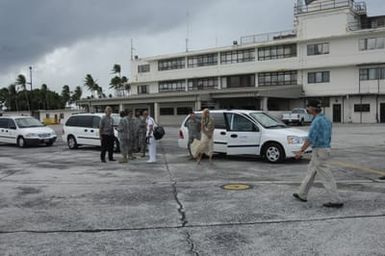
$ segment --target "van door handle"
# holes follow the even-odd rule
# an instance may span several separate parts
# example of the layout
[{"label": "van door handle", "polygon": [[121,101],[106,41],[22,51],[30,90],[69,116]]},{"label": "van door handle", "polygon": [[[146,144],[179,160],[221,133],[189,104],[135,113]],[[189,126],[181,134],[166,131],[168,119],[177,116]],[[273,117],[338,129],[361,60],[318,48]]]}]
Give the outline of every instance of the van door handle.
[{"label": "van door handle", "polygon": [[87,129],[83,130],[86,132],[89,130]]},{"label": "van door handle", "polygon": [[90,130],[91,133],[95,132],[93,131],[95,130]]},{"label": "van door handle", "polygon": [[233,134],[229,137],[233,138],[237,138],[239,136],[237,134]]},{"label": "van door handle", "polygon": [[4,132],[4,129],[2,129],[1,132]]},{"label": "van door handle", "polygon": [[8,130],[5,130],[5,132],[8,132]]},{"label": "van door handle", "polygon": [[226,132],[220,132],[220,135],[226,135]]}]

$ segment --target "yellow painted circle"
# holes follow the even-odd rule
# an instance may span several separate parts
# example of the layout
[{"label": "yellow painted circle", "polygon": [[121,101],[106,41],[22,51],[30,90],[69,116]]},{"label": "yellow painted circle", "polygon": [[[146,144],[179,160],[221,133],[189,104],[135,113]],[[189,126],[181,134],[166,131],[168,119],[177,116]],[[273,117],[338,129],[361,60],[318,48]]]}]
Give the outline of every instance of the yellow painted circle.
[{"label": "yellow painted circle", "polygon": [[251,185],[245,184],[225,184],[227,185],[223,185],[222,188],[226,190],[246,190],[251,188]]}]

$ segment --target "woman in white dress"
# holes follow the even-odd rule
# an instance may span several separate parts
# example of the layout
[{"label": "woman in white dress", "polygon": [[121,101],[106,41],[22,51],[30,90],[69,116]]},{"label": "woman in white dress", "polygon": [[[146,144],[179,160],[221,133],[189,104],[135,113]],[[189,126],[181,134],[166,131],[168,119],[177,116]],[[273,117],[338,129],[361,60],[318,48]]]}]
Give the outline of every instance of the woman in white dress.
[{"label": "woman in white dress", "polygon": [[193,157],[197,159],[197,164],[200,164],[203,154],[206,154],[209,158],[210,163],[212,162],[213,148],[213,143],[214,125],[214,121],[210,116],[209,110],[208,109],[204,109],[202,113],[201,128],[201,140],[197,140],[195,139],[193,143],[191,145],[191,150]]}]

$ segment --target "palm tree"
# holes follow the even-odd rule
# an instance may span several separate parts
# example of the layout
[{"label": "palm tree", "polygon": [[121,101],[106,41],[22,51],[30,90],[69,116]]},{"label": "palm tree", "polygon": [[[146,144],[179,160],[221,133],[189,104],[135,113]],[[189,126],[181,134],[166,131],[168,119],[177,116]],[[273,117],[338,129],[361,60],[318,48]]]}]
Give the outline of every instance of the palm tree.
[{"label": "palm tree", "polygon": [[82,94],[82,90],[80,86],[77,86],[75,89],[75,90],[72,95],[72,101],[75,102],[81,99]]},{"label": "palm tree", "polygon": [[70,93],[70,89],[68,85],[64,85],[62,89],[61,95],[63,102],[64,106],[65,105],[69,102],[71,97]]},{"label": "palm tree", "polygon": [[115,76],[111,79],[110,84],[111,86],[108,88],[117,90],[121,89],[122,80],[119,76]]},{"label": "palm tree", "polygon": [[121,77],[121,66],[118,64],[114,64],[113,68],[112,69],[112,74],[118,74],[119,77]]},{"label": "palm tree", "polygon": [[41,87],[41,92],[44,104],[43,102],[43,106],[46,111],[47,110],[49,106],[47,97],[48,92],[48,88],[46,84],[42,84]]},{"label": "palm tree", "polygon": [[96,92],[98,95],[99,90],[100,90],[98,85],[91,75],[89,74],[87,74],[84,81],[84,86],[87,87],[88,90],[95,94]]},{"label": "palm tree", "polygon": [[16,85],[22,86],[21,87],[23,91],[24,91],[27,103],[28,111],[30,111],[30,105],[28,95],[26,88],[26,84],[27,84],[25,76],[21,74],[19,74],[16,80]]},{"label": "palm tree", "polygon": [[121,87],[123,90],[127,91],[127,95],[129,95],[131,88],[129,83],[128,82],[128,78],[125,76],[124,75],[121,79],[122,84]]},{"label": "palm tree", "polygon": [[15,107],[15,108],[18,113],[19,109],[17,98],[17,88],[15,84],[12,84],[8,86],[9,97],[10,101],[10,109],[13,110],[15,109],[12,106],[12,99],[14,99]]}]

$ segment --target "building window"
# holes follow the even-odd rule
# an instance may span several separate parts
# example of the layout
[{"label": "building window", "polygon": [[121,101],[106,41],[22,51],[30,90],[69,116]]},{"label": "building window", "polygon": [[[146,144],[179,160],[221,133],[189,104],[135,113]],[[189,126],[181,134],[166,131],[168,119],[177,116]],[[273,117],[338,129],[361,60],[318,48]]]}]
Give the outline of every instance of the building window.
[{"label": "building window", "polygon": [[370,104],[354,104],[354,112],[370,112]]},{"label": "building window", "polygon": [[329,54],[329,43],[322,43],[318,44],[313,44],[307,45],[307,55],[310,56],[318,55]]},{"label": "building window", "polygon": [[255,75],[253,74],[249,75],[230,76],[226,77],[226,82],[227,88],[249,87],[255,87]]},{"label": "building window", "polygon": [[217,53],[211,54],[195,56],[188,57],[188,68],[200,67],[205,66],[217,65],[218,63],[218,54]]},{"label": "building window", "polygon": [[192,79],[188,80],[188,89],[189,91],[202,90],[217,89],[218,87],[218,78],[216,77],[210,77],[206,78]]},{"label": "building window", "polygon": [[382,67],[378,68],[370,68],[360,69],[360,81],[375,80],[384,80],[385,78],[385,67]]},{"label": "building window", "polygon": [[137,88],[137,93],[140,94],[148,94],[149,92],[149,86],[147,85],[139,85]]},{"label": "building window", "polygon": [[174,108],[172,107],[163,107],[165,108],[160,108],[159,113],[161,115],[174,115]]},{"label": "building window", "polygon": [[259,73],[258,76],[258,85],[260,86],[264,86],[285,85],[297,85],[297,71],[287,71],[283,72],[273,72]]},{"label": "building window", "polygon": [[185,80],[175,80],[173,81],[167,81],[159,82],[159,92],[169,92],[182,91],[186,91]]},{"label": "building window", "polygon": [[179,58],[176,58],[163,60],[159,60],[158,63],[158,70],[161,71],[178,69],[182,69],[185,68],[185,58],[183,57]]},{"label": "building window", "polygon": [[309,84],[320,83],[326,83],[330,82],[330,72],[328,71],[325,71],[321,72],[309,72],[308,75],[308,82]]},{"label": "building window", "polygon": [[225,52],[221,52],[221,64],[229,64],[247,62],[254,61],[255,59],[255,49],[247,49],[243,50],[238,50]]},{"label": "building window", "polygon": [[376,38],[370,38],[360,39],[359,42],[359,50],[362,51],[367,50],[384,49],[385,47],[385,37],[380,37]]},{"label": "building window", "polygon": [[177,115],[187,115],[191,113],[192,112],[192,108],[190,107],[178,107],[177,110]]},{"label": "building window", "polygon": [[138,65],[138,73],[143,73],[150,72],[150,66],[149,64],[145,64],[143,65]]},{"label": "building window", "polygon": [[297,45],[295,44],[291,44],[289,45],[283,45],[266,47],[258,48],[258,59],[259,61],[277,59],[288,58],[297,56]]}]

